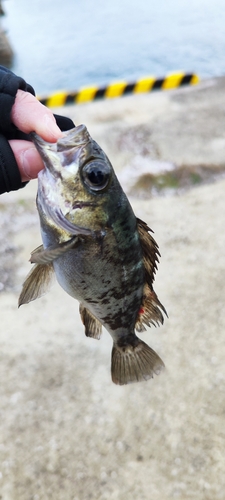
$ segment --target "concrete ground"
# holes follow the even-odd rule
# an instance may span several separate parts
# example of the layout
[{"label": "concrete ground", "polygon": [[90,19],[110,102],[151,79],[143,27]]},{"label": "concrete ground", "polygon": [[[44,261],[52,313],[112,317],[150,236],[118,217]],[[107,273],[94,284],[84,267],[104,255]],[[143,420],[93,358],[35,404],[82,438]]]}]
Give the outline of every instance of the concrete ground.
[{"label": "concrete ground", "polygon": [[[154,289],[170,314],[163,327],[149,330],[140,336],[160,354],[167,368],[160,376],[148,382],[121,387],[112,384],[110,374],[111,339],[106,330],[100,341],[85,337],[78,311],[78,303],[64,293],[57,284],[41,299],[17,309],[17,301],[21,286],[30,267],[28,260],[31,251],[41,243],[35,203],[36,181],[31,182],[24,190],[2,196],[0,201],[1,227],[0,260],[0,304],[1,316],[0,341],[0,499],[5,500],[166,500],[172,499],[223,500],[225,488],[225,400],[224,393],[225,371],[225,321],[224,308],[225,286],[225,179],[218,177],[217,181],[184,190],[166,190],[166,196],[156,196],[146,192],[142,199],[133,189],[130,199],[136,215],[146,221],[154,231],[162,255]],[[207,81],[194,88],[131,97],[56,110],[72,117],[76,124],[85,123],[93,136],[107,152],[127,191],[131,189],[124,173],[136,168],[136,177],[142,174],[147,161],[154,167],[154,162],[165,162],[188,169],[196,165],[224,167],[225,163],[225,78]]]}]

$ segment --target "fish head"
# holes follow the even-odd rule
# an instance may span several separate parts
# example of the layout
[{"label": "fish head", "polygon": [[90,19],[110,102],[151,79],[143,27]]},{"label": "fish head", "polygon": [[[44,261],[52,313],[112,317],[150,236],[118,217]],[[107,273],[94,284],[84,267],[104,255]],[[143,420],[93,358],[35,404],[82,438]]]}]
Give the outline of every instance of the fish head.
[{"label": "fish head", "polygon": [[79,234],[74,232],[72,226],[82,228],[90,233],[94,231],[103,231],[112,216],[112,211],[116,211],[116,206],[121,204],[121,196],[125,196],[119,183],[109,159],[101,148],[91,137],[85,125],[80,125],[64,133],[63,137],[53,144],[46,142],[35,133],[32,133],[32,139],[43,160],[45,167],[38,175],[38,199],[37,204],[39,212],[45,217],[45,221],[52,221],[69,234]]}]

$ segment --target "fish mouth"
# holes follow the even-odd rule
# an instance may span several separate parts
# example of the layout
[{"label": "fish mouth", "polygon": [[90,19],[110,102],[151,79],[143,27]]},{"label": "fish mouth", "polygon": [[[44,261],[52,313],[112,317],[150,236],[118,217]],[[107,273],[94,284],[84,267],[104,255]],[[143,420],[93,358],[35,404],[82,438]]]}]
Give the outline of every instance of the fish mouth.
[{"label": "fish mouth", "polygon": [[57,143],[51,143],[46,141],[40,136],[35,132],[31,132],[29,135],[32,141],[33,142],[40,153],[41,155],[46,154],[45,151],[48,150],[52,151],[57,152]]},{"label": "fish mouth", "polygon": [[52,175],[55,176],[56,172],[60,170],[58,165],[59,161],[57,157],[57,143],[49,143],[43,140],[39,135],[32,131],[29,135],[36,148],[40,155],[45,165]]},{"label": "fish mouth", "polygon": [[31,139],[34,143],[40,154],[44,155],[46,159],[47,152],[51,151],[56,153],[59,152],[63,152],[67,149],[82,146],[88,143],[91,139],[90,135],[85,125],[82,124],[63,133],[64,135],[58,139],[56,143],[50,143],[42,139],[36,132],[32,132],[29,134]]},{"label": "fish mouth", "polygon": [[65,132],[64,133],[63,137],[59,138],[57,142],[57,151],[60,152],[66,151],[64,150],[68,148],[80,147],[88,143],[91,139],[90,135],[85,125],[81,124]]},{"label": "fish mouth", "polygon": [[[91,138],[86,126],[82,124],[69,130],[64,133],[63,137],[59,138],[56,143],[50,143],[43,140],[36,132],[32,132],[29,134],[31,139],[40,155],[46,167],[53,176],[53,177],[57,177],[61,175],[62,167],[67,166],[67,160],[68,164],[75,160],[74,155],[74,150],[78,159],[82,148],[90,142]],[[72,152],[73,158],[70,158],[70,152]]]}]

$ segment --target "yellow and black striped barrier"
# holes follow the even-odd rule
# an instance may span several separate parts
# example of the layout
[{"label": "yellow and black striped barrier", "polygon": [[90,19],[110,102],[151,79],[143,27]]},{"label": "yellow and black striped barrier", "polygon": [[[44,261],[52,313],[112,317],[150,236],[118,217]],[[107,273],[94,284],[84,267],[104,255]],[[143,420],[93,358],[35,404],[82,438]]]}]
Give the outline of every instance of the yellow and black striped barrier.
[{"label": "yellow and black striped barrier", "polygon": [[39,97],[40,102],[48,107],[58,107],[70,104],[79,104],[96,100],[102,98],[114,98],[123,96],[129,94],[145,93],[156,90],[167,90],[186,85],[193,85],[199,83],[199,77],[195,74],[186,74],[182,72],[178,73],[170,74],[163,78],[156,78],[151,76],[140,79],[136,82],[130,83],[123,81],[112,83],[105,87],[99,87],[95,86],[83,88],[77,91],[72,92],[60,91],[47,97]]}]

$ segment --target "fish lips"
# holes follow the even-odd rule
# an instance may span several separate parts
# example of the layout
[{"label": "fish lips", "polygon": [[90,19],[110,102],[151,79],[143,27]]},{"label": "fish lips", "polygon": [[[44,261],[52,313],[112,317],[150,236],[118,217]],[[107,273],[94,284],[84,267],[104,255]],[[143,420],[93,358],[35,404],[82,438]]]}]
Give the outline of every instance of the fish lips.
[{"label": "fish lips", "polygon": [[46,167],[54,177],[56,173],[56,172],[60,173],[61,167],[59,158],[57,154],[57,143],[49,143],[43,140],[39,135],[34,132],[31,132],[30,135],[31,139],[40,155]]},{"label": "fish lips", "polygon": [[[70,150],[78,149],[78,157],[80,153],[80,149],[84,146],[91,141],[90,135],[85,125],[82,124],[69,130],[65,132],[63,137],[58,139],[57,143],[50,143],[43,140],[36,132],[32,132],[29,134],[31,139],[41,156],[46,166],[52,174],[59,170],[60,165],[64,166],[62,160],[60,153],[64,152],[62,153],[67,157]],[[59,157],[56,155],[59,154]]]}]

